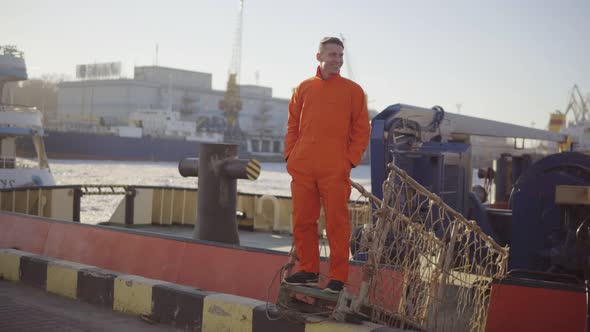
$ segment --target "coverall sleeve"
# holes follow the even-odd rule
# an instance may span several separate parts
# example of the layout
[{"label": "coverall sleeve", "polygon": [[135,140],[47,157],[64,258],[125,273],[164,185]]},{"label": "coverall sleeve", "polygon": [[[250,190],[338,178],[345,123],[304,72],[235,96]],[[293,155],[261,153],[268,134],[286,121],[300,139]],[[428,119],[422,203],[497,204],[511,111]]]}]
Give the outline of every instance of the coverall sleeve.
[{"label": "coverall sleeve", "polygon": [[288,158],[291,153],[298,138],[299,134],[300,117],[301,113],[302,105],[302,101],[300,97],[300,86],[295,89],[290,102],[288,110],[288,116],[287,131],[285,139],[284,160],[289,159]]},{"label": "coverall sleeve", "polygon": [[368,143],[370,134],[370,129],[366,99],[363,89],[359,87],[353,95],[352,102],[352,110],[351,123],[349,137],[348,157],[353,166],[357,166],[360,162],[364,151]]}]

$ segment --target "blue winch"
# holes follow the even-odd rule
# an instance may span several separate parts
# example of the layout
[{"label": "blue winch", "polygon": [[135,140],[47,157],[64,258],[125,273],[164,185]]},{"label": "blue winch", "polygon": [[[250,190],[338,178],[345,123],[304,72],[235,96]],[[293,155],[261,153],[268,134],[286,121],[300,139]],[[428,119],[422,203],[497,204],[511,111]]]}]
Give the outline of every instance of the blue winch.
[{"label": "blue winch", "polygon": [[[387,176],[387,164],[393,163],[405,171],[423,186],[443,199],[445,203],[471,220],[475,220],[482,230],[501,245],[508,245],[510,249],[509,269],[524,269],[548,272],[578,274],[586,267],[578,263],[588,257],[590,247],[579,244],[590,237],[586,223],[590,224],[590,204],[556,204],[556,188],[563,186],[574,186],[578,189],[590,185],[590,156],[574,152],[554,154],[534,162],[535,158],[529,155],[514,156],[503,153],[495,163],[495,170],[481,170],[480,175],[495,182],[495,204],[486,204],[487,192],[482,192],[482,186],[477,187],[477,194],[471,191],[473,173],[471,136],[481,136],[543,140],[562,143],[568,138],[563,134],[445,112],[441,107],[424,108],[401,104],[396,104],[385,109],[372,120],[371,142],[370,146],[372,193],[382,199],[382,185]],[[361,230],[357,228],[351,247],[356,259],[364,259],[357,243]]]},{"label": "blue winch", "polygon": [[511,200],[512,214],[509,269],[524,269],[548,272],[578,274],[586,263],[582,257],[588,257],[590,247],[581,244],[577,239],[581,236],[587,237],[588,225],[582,225],[590,216],[590,205],[580,204],[585,201],[573,202],[579,204],[557,204],[556,199],[556,188],[560,186],[573,186],[582,188],[590,186],[590,155],[574,152],[567,152],[548,156],[535,163],[515,182]]}]

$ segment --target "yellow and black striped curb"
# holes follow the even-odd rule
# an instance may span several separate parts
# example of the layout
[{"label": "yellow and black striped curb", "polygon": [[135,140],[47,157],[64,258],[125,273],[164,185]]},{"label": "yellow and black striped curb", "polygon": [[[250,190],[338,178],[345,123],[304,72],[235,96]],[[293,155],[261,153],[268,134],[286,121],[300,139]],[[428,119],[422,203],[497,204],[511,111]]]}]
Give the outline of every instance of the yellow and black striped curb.
[{"label": "yellow and black striped curb", "polygon": [[269,319],[266,302],[233,295],[209,292],[195,288],[133,275],[128,275],[87,265],[79,264],[33,254],[14,249],[0,249],[0,279],[27,284],[63,296],[111,308],[116,311],[145,317],[159,323],[170,324],[183,329],[193,331],[251,331],[256,332],[277,331],[288,332],[359,331],[392,332],[401,330],[382,327],[371,323],[360,325],[341,323],[329,320],[313,323],[296,322],[285,319]]}]

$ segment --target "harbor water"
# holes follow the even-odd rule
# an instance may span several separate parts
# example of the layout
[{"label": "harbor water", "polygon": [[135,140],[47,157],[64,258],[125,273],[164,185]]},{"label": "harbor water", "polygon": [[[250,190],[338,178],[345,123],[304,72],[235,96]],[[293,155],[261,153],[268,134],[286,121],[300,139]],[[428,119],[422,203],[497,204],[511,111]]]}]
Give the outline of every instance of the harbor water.
[{"label": "harbor water", "polygon": [[[57,185],[99,184],[104,185],[142,185],[197,188],[197,178],[185,178],[180,175],[178,169],[178,162],[141,162],[119,161],[63,160],[50,160],[51,169]],[[262,172],[256,181],[238,180],[238,191],[245,193],[267,194],[279,196],[290,196],[290,184],[291,178],[287,172],[285,163],[261,163]],[[122,197],[118,196],[83,196],[81,207],[81,222],[96,224],[96,223],[108,221]],[[361,165],[351,170],[351,178],[370,190],[370,165]],[[352,189],[351,199],[358,199],[360,194]]]},{"label": "harbor water", "polygon": [[[90,184],[113,185],[137,185],[197,188],[197,178],[185,178],[180,175],[178,169],[178,162],[151,162],[72,160],[50,160],[51,169],[57,185],[79,185]],[[266,194],[278,196],[290,196],[290,175],[286,172],[286,163],[261,163],[262,172],[256,181],[238,180],[238,191],[244,193]],[[107,221],[123,197],[119,196],[83,196],[81,207],[81,222],[94,224]],[[351,179],[369,190],[371,190],[370,165],[360,165],[351,170]],[[358,191],[352,189],[350,199],[355,200],[361,197]],[[476,176],[477,170],[473,170],[472,184],[482,183]]]}]

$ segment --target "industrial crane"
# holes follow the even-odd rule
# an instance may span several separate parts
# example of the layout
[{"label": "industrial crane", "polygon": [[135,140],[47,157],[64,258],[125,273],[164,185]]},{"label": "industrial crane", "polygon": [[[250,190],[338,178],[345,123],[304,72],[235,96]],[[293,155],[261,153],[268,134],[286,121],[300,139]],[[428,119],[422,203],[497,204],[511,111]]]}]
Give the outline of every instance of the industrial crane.
[{"label": "industrial crane", "polygon": [[239,84],[241,60],[242,29],[243,9],[244,0],[240,0],[239,10],[238,14],[236,30],[235,31],[233,49],[226,90],[224,98],[220,103],[220,108],[224,113],[225,120],[224,141],[228,143],[232,143],[243,142],[241,130],[239,124],[239,113],[242,109],[242,100],[241,100]]},{"label": "industrial crane", "polygon": [[572,112],[574,117],[572,124],[578,124],[590,120],[590,93],[585,99],[576,84],[572,88],[570,94],[569,100],[564,112],[558,110],[557,113],[552,114],[552,122],[555,118],[558,125],[560,125],[557,131],[565,127],[565,119],[568,113]]},{"label": "industrial crane", "polygon": [[355,79],[354,74],[352,68],[351,62],[350,53],[351,52],[347,51],[346,43],[346,39],[342,33],[340,35],[342,41],[345,46],[344,53],[345,51],[345,61],[348,75],[349,79],[353,80],[354,81]]},{"label": "industrial crane", "polygon": [[[348,78],[353,81],[355,81],[355,76],[353,72],[352,66],[352,62],[350,56],[350,51],[348,51],[347,41],[345,37],[341,32],[340,36],[343,43],[345,47],[344,49],[345,57],[345,61],[347,70]],[[369,102],[368,96],[365,92],[365,101],[367,105],[367,109]]]},{"label": "industrial crane", "polygon": [[571,91],[570,95],[570,99],[567,106],[565,110],[566,116],[571,110],[574,116],[575,123],[579,123],[585,121],[590,120],[589,107],[587,102],[582,95],[577,85],[574,85]]}]

